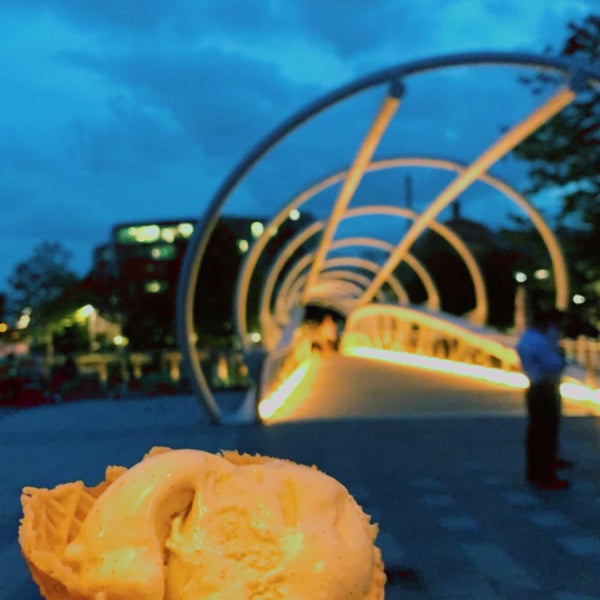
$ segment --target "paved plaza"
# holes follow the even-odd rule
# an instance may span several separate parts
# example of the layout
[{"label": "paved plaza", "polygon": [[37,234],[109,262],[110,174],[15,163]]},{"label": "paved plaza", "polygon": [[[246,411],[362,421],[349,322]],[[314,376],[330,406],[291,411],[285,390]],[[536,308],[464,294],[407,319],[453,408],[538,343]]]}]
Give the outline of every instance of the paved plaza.
[{"label": "paved plaza", "polygon": [[262,426],[244,425],[228,427],[210,425],[193,397],[179,396],[142,400],[78,402],[0,413],[1,472],[4,485],[0,493],[0,599],[5,600],[36,600],[40,597],[17,547],[17,528],[21,512],[19,497],[23,485],[50,487],[63,482],[82,479],[90,486],[102,479],[106,464],[133,465],[153,444],[209,450],[230,449],[287,458],[316,466],[343,482],[381,528],[379,539],[389,577],[385,598],[501,600],[591,600],[600,596],[600,420],[592,415],[566,418],[563,427],[563,453],[577,462],[569,476],[571,488],[561,492],[537,492],[527,486],[523,479],[523,414],[440,417],[329,420]]}]

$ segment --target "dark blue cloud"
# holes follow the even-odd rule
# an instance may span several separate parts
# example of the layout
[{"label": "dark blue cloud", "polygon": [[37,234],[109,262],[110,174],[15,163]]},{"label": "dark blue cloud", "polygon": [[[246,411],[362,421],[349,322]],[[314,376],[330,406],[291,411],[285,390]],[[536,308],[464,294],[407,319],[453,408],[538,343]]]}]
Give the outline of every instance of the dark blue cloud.
[{"label": "dark blue cloud", "polygon": [[[289,112],[291,107],[298,106],[301,98],[310,96],[312,89],[289,82],[275,66],[217,49],[209,49],[196,53],[160,53],[142,52],[123,55],[99,56],[72,53],[64,57],[72,65],[102,75],[106,80],[124,86],[134,99],[133,106],[127,109],[128,122],[132,121],[135,109],[140,122],[134,126],[139,136],[149,123],[143,111],[165,113],[175,123],[181,135],[176,142],[198,144],[204,151],[215,155],[234,154],[247,147],[262,133],[273,126]],[[121,101],[115,107],[122,117],[124,108]],[[158,126],[156,120],[149,125]]]},{"label": "dark blue cloud", "polygon": [[106,100],[110,116],[106,121],[85,120],[80,117],[72,120],[67,126],[66,137],[66,150],[69,155],[76,157],[87,170],[97,173],[111,172],[130,173],[142,173],[169,163],[180,158],[188,152],[190,143],[186,135],[167,126],[156,116],[150,113],[142,106],[137,105],[124,96],[115,96]]},{"label": "dark blue cloud", "polygon": [[162,27],[167,22],[180,14],[179,5],[175,2],[165,2],[161,0],[144,0],[125,2],[118,0],[103,0],[99,2],[81,2],[77,0],[28,0],[24,2],[20,0],[6,0],[3,4],[5,10],[11,10],[24,13],[28,15],[35,11],[40,11],[66,19],[75,25],[87,29],[107,28],[113,30],[117,28],[126,28],[130,30],[148,32]]},{"label": "dark blue cloud", "polygon": [[[386,66],[429,56],[476,49],[501,50],[520,48],[537,51],[565,35],[565,22],[596,2],[563,0],[545,4],[515,0],[423,0],[416,2],[321,0],[313,2],[216,0],[104,0],[90,3],[78,0],[5,0],[0,18],[0,34],[5,49],[0,78],[4,83],[0,104],[0,212],[3,222],[0,250],[5,267],[0,282],[13,263],[19,238],[24,246],[41,236],[51,240],[57,232],[72,247],[84,271],[94,245],[105,242],[115,221],[196,215],[203,211],[218,186],[248,150],[292,113],[336,86]],[[407,98],[377,155],[428,153],[467,161],[483,149],[500,127],[512,124],[519,115],[485,77],[476,77],[479,87],[451,78],[409,83]],[[317,118],[269,154],[236,192],[237,207],[259,211],[266,202],[286,200],[311,182],[349,165],[381,101],[383,89],[364,95]],[[372,186],[374,192],[392,188],[402,177]]]},{"label": "dark blue cloud", "polygon": [[279,2],[241,2],[237,0],[200,1],[194,0],[179,0],[168,2],[161,0],[104,0],[96,2],[88,2],[77,0],[29,0],[25,3],[20,0],[7,0],[3,3],[4,9],[29,15],[34,11],[40,11],[65,20],[79,28],[99,34],[123,34],[150,39],[158,34],[169,32],[185,38],[198,38],[198,36],[225,31],[254,38],[268,36],[282,32],[293,24],[289,17],[291,7]]},{"label": "dark blue cloud", "polygon": [[[337,0],[322,0],[318,2],[304,2],[299,17],[302,21],[303,27],[322,43],[326,44],[346,60],[369,53],[400,46],[407,49],[428,46],[435,47],[436,37],[443,18],[441,9],[453,0],[442,0],[438,2],[438,10],[432,10],[431,1],[412,3],[410,7],[404,2],[387,2],[383,0],[373,0],[366,4],[359,0],[350,0],[344,3]],[[392,52],[388,58],[391,63],[402,62],[405,56]]]}]

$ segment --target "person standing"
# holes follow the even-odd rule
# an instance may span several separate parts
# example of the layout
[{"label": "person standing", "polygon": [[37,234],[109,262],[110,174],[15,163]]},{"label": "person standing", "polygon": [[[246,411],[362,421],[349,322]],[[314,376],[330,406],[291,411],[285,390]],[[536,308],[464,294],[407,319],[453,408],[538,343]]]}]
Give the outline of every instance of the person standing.
[{"label": "person standing", "polygon": [[523,370],[529,379],[530,384],[526,392],[526,401],[528,420],[525,443],[526,455],[526,479],[539,489],[552,490],[565,489],[569,485],[567,481],[558,478],[555,473],[557,457],[559,412],[560,408],[560,380],[565,364],[564,356],[557,342],[557,337],[553,331],[559,314],[556,310],[544,311],[537,309],[532,313],[528,326],[517,344],[517,350]]},{"label": "person standing", "polygon": [[[560,345],[560,341],[565,325],[565,314],[557,309],[553,309],[549,311],[547,319],[548,323],[546,334],[549,338],[550,342],[563,359],[565,363],[564,352]],[[556,469],[563,469],[573,467],[573,461],[560,457],[560,437],[562,414],[562,398],[558,387],[556,396],[557,400],[556,421],[555,455],[554,465]]]},{"label": "person standing", "polygon": [[339,333],[337,325],[331,314],[327,314],[322,321],[319,328],[322,348],[323,350],[328,352],[337,351],[339,340]]}]

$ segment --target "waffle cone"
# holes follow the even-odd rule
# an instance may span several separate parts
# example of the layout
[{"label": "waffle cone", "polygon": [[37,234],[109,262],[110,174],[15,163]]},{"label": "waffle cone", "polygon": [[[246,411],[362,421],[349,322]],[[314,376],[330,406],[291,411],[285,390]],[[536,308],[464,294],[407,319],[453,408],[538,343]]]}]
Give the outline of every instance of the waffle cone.
[{"label": "waffle cone", "polygon": [[123,467],[110,467],[106,469],[105,480],[95,487],[87,487],[80,481],[60,485],[52,489],[25,487],[21,497],[23,513],[19,529],[19,541],[21,550],[30,570],[32,577],[38,586],[42,595],[48,600],[90,600],[77,592],[76,575],[62,560],[63,551],[78,533],[85,518],[96,500],[113,481],[127,470]]}]

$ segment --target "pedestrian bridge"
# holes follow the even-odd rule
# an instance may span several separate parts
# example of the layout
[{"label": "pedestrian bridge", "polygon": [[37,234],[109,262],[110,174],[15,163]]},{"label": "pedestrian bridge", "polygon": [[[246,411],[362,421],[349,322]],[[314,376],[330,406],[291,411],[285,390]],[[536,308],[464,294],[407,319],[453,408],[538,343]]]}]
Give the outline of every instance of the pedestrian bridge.
[{"label": "pedestrian bridge", "polygon": [[[447,315],[436,314],[416,308],[387,305],[368,305],[351,314],[337,350],[314,350],[312,342],[316,334],[313,327],[301,327],[296,330],[287,345],[270,354],[263,369],[262,390],[257,408],[260,418],[266,422],[296,419],[443,414],[523,413],[523,391],[529,383],[522,371],[515,349],[516,339]],[[569,406],[570,415],[600,410],[600,395],[596,378],[600,344],[581,339],[577,342],[562,341],[569,363],[560,389],[564,398],[572,402]],[[589,356],[595,357],[595,369],[589,369]],[[252,404],[243,410],[253,411]]]},{"label": "pedestrian bridge", "polygon": [[[189,243],[181,275],[178,303],[179,338],[185,365],[201,403],[215,422],[229,421],[209,386],[200,358],[196,305],[199,276],[212,235],[222,215],[260,214],[237,241],[240,258],[237,283],[232,293],[231,352],[240,352],[254,383],[234,421],[257,418],[265,421],[286,415],[323,414],[302,412],[320,392],[308,384],[318,379],[317,371],[327,370],[324,388],[334,404],[341,386],[349,403],[353,388],[368,397],[368,387],[396,377],[389,369],[382,373],[378,364],[428,371],[428,376],[417,380],[440,383],[432,395],[443,395],[450,385],[447,377],[463,380],[462,395],[469,386],[499,386],[514,393],[527,385],[515,351],[516,340],[524,326],[526,299],[537,274],[554,307],[568,309],[572,299],[567,261],[548,219],[522,191],[525,176],[510,160],[515,147],[600,82],[600,71],[594,66],[562,58],[505,53],[477,53],[429,59],[388,68],[334,90],[286,120],[247,154],[218,190]],[[481,266],[489,240],[481,230],[470,236],[459,208],[468,203],[479,206],[477,214],[497,220],[502,212],[516,211],[529,227],[527,247],[518,249],[531,259],[517,281],[511,276],[499,287],[492,269]],[[424,116],[421,108],[445,97],[478,98],[510,89],[522,99],[502,108],[506,115],[484,110],[477,131],[483,139],[464,139],[465,156],[461,161],[447,159],[443,151],[455,134],[447,121],[468,123],[475,115],[451,114],[450,108],[461,109],[461,103],[440,104],[444,109]],[[563,393],[589,403],[598,402],[598,342],[583,339],[563,342],[571,363],[563,385]],[[335,316],[340,331],[337,353],[314,351],[319,328],[314,311]],[[499,327],[490,320],[502,302],[513,311],[511,322]],[[449,252],[455,259],[451,270],[436,273],[432,265],[439,254]],[[534,79],[543,73],[544,93],[532,94],[517,80]],[[446,311],[448,290],[461,298],[462,310]],[[498,119],[505,123],[498,137]]]}]

